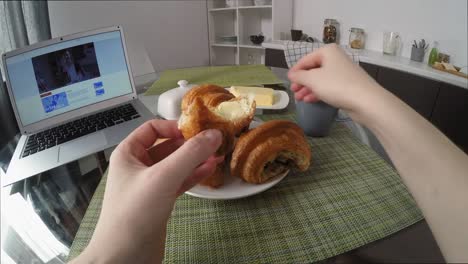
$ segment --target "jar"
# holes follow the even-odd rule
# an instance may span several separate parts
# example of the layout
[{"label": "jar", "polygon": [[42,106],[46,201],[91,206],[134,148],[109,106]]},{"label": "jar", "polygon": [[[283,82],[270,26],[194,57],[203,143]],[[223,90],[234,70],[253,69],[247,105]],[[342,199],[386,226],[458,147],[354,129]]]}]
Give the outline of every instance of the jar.
[{"label": "jar", "polygon": [[437,62],[445,63],[449,63],[450,61],[450,56],[448,54],[440,53],[439,52]]},{"label": "jar", "polygon": [[349,42],[349,46],[353,49],[362,49],[364,48],[365,40],[365,34],[363,29],[359,28],[352,28],[350,29]]},{"label": "jar", "polygon": [[323,34],[323,42],[327,44],[330,43],[339,43],[338,38],[339,40],[339,24],[337,20],[333,19],[325,19],[324,23]]}]

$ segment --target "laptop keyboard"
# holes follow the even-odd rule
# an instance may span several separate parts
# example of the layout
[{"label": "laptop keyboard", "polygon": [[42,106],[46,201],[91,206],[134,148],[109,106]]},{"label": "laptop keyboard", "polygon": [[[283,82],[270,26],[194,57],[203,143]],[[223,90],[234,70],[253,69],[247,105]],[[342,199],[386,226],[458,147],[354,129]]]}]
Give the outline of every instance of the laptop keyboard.
[{"label": "laptop keyboard", "polygon": [[140,117],[140,116],[131,104],[127,104],[91,115],[38,133],[33,135],[29,136],[21,157],[26,157],[44,150],[94,132]]}]

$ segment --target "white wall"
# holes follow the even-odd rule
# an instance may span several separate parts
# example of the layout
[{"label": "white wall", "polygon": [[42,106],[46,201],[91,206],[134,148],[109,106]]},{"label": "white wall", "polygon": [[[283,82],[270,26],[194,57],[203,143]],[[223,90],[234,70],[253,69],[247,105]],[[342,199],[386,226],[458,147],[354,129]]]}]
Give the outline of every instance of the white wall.
[{"label": "white wall", "polygon": [[209,65],[206,0],[188,0],[186,1],[49,1],[49,13],[52,33],[53,37],[113,25],[123,25],[130,59],[135,76],[141,75],[153,71],[145,58],[144,51],[145,47],[155,71],[174,68]]},{"label": "white wall", "polygon": [[439,43],[440,51],[451,55],[451,61],[460,66],[467,66],[467,46],[467,0],[391,0],[354,0],[350,1],[340,0],[294,0],[294,28],[301,29],[307,34],[321,39],[324,18],[335,18],[340,22],[341,44],[348,44],[349,27],[363,27],[367,33],[366,49],[382,51],[382,31],[395,31],[400,33],[403,43],[402,56],[410,57],[412,39],[419,39],[423,38],[431,43],[436,39]]}]

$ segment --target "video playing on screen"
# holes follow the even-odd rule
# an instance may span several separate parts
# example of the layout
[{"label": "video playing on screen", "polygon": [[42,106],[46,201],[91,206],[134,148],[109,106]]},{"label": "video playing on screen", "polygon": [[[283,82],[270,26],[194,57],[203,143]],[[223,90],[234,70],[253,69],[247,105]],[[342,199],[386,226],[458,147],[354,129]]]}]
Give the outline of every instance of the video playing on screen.
[{"label": "video playing on screen", "polygon": [[65,86],[95,78],[100,77],[100,73],[93,42],[77,46],[64,49],[38,56],[32,58],[33,67],[39,93],[45,93]]}]

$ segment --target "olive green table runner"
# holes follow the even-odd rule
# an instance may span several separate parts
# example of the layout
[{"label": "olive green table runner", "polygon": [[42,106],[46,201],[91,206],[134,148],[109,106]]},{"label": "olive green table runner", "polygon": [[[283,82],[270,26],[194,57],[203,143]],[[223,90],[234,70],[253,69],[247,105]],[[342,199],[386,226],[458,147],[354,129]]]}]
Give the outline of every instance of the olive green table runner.
[{"label": "olive green table runner", "polygon": [[207,84],[205,83],[215,84],[224,87],[235,85],[253,85],[276,84],[280,84],[283,82],[275,76],[270,69],[263,65],[238,65],[236,66],[218,66],[200,67],[176,69],[164,71],[158,80],[154,82],[152,86],[146,91],[145,95],[157,95],[176,87],[179,80],[186,80],[191,84]]},{"label": "olive green table runner", "polygon": [[[422,219],[421,213],[397,174],[388,164],[369,148],[356,140],[344,125],[337,123],[333,126],[330,136],[323,138],[308,138],[312,151],[312,167],[304,173],[292,172],[278,184],[265,192],[246,198],[226,201],[202,199],[183,194],[178,200],[168,225],[165,262],[173,263],[309,263],[325,259],[359,247],[392,234]],[[104,192],[106,178],[104,177],[96,191],[79,229],[70,252],[70,258],[76,256],[85,248],[91,237],[99,215]],[[262,116],[263,120],[278,119],[296,120],[292,114]]]}]

